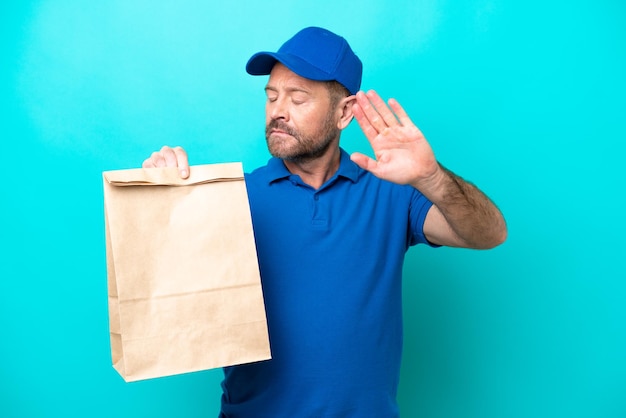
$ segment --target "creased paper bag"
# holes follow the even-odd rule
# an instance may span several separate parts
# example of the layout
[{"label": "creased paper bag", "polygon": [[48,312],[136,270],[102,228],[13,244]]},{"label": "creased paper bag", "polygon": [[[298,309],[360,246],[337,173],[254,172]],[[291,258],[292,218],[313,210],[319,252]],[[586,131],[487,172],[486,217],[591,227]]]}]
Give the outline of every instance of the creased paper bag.
[{"label": "creased paper bag", "polygon": [[108,171],[103,173],[111,349],[113,366],[127,382],[270,359],[270,350],[264,305],[248,200],[241,163],[228,163],[196,166],[191,167],[189,179],[181,180],[175,168],[157,168]]}]

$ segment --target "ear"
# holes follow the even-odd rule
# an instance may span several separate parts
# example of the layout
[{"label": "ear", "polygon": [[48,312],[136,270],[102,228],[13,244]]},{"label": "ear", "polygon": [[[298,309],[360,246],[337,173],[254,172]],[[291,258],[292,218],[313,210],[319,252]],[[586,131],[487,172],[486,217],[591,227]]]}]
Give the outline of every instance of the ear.
[{"label": "ear", "polygon": [[337,127],[342,130],[347,127],[353,118],[354,117],[352,109],[354,104],[356,103],[356,95],[352,95],[342,99],[338,104],[337,109],[338,114],[339,112],[339,119],[337,123]]}]

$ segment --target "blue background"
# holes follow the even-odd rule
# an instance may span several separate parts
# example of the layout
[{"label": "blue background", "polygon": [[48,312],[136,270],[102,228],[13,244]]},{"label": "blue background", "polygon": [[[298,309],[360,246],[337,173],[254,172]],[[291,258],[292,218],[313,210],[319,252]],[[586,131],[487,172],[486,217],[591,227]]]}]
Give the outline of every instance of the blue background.
[{"label": "blue background", "polygon": [[[493,251],[416,248],[409,251],[405,271],[405,349],[399,397],[403,417],[570,417],[618,418],[626,416],[626,290],[623,195],[626,124],[626,3],[616,0],[538,1],[473,0],[347,1],[321,0],[284,3],[276,0],[242,2],[105,0],[4,1],[0,5],[0,115],[1,157],[0,278],[0,415],[7,417],[194,417],[217,416],[222,371],[216,370],[126,384],[110,365],[101,171],[135,167],[162,144],[185,146],[193,164],[242,160],[247,171],[268,159],[263,136],[264,77],[251,77],[244,73],[245,62],[254,51],[274,49],[303,26],[322,25],[346,37],[365,64],[363,86],[399,100],[428,138],[441,162],[486,191],[505,212],[510,232],[508,242]],[[370,151],[355,122],[341,140],[348,151]]]}]

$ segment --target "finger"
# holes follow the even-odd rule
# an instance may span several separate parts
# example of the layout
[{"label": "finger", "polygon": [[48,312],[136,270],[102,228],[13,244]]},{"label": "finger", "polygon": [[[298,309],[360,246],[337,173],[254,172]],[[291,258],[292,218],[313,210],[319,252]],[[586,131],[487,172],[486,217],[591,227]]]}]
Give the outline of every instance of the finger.
[{"label": "finger", "polygon": [[383,119],[387,126],[391,127],[399,125],[398,119],[396,116],[378,94],[375,90],[369,90],[366,95],[375,108]]},{"label": "finger", "polygon": [[372,126],[369,120],[365,114],[361,106],[357,103],[355,103],[352,108],[354,116],[366,137],[371,143],[374,140],[378,134],[378,130]]},{"label": "finger", "polygon": [[150,158],[146,158],[148,159],[144,160],[141,166],[143,167],[141,168],[152,168],[154,167],[153,160]]},{"label": "finger", "polygon": [[363,169],[372,172],[376,170],[378,164],[377,161],[363,154],[358,152],[353,152],[350,157],[353,162]]},{"label": "finger", "polygon": [[152,153],[151,156],[142,163],[142,168],[177,167],[181,178],[188,178],[190,173],[187,153],[179,146],[172,148],[168,146],[163,146],[160,150]]},{"label": "finger", "polygon": [[185,178],[189,177],[189,171],[188,158],[186,152],[179,146],[172,148],[168,146],[161,147],[160,153],[165,161],[165,167],[177,167],[181,178]]},{"label": "finger", "polygon": [[164,158],[163,157],[160,153],[155,151],[151,155],[151,156],[142,163],[142,167],[145,168],[149,168],[164,167],[166,163]]},{"label": "finger", "polygon": [[395,115],[399,121],[403,126],[409,126],[413,125],[413,123],[408,115],[404,109],[396,99],[391,98],[388,102]]},{"label": "finger", "polygon": [[173,148],[172,148],[168,146],[163,146],[159,152],[162,156],[165,162],[165,166],[168,167],[178,167],[178,163],[177,156]]},{"label": "finger", "polygon": [[382,131],[385,127],[389,126],[387,124],[377,109],[375,108],[366,94],[360,91],[357,95],[357,102],[363,111],[363,113],[370,125],[378,132]]},{"label": "finger", "polygon": [[181,178],[189,178],[190,172],[187,153],[182,147],[178,146],[173,148],[173,151],[176,157],[178,167]]}]

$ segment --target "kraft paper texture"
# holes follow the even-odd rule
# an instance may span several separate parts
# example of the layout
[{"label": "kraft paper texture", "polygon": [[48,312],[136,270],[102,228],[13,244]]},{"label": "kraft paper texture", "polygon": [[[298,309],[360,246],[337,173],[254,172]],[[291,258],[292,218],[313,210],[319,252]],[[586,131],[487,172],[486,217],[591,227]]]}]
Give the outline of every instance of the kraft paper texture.
[{"label": "kraft paper texture", "polygon": [[249,206],[241,163],[228,163],[191,166],[189,179],[181,180],[175,168],[130,169],[104,172],[105,225],[111,347],[113,366],[127,382],[265,360],[271,357],[264,305]]}]

